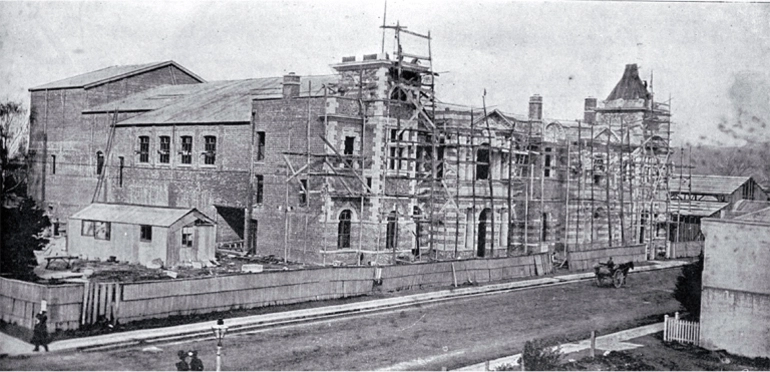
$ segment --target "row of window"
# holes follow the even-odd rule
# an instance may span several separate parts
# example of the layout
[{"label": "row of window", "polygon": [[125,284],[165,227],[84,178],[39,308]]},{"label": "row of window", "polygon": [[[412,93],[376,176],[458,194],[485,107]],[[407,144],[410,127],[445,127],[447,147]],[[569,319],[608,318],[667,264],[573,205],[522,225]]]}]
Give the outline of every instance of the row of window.
[{"label": "row of window", "polygon": [[[217,137],[208,135],[203,137],[204,141],[203,162],[204,165],[216,165]],[[193,158],[192,154],[193,150],[193,136],[180,136],[180,147],[178,152],[180,164],[191,165]],[[159,136],[158,141],[159,145],[157,162],[161,164],[169,164],[171,157],[171,136]],[[150,136],[138,136],[139,147],[137,151],[139,158],[139,163],[150,163]],[[265,132],[257,132],[256,151],[256,161],[264,161]]]},{"label": "row of window", "polygon": [[[89,220],[83,220],[81,227],[81,236],[91,236],[98,240],[110,240],[111,232],[111,223],[109,222]],[[183,247],[193,247],[193,229],[190,225],[182,228],[181,243]],[[139,233],[140,241],[145,242],[152,242],[152,225],[139,225]]]}]

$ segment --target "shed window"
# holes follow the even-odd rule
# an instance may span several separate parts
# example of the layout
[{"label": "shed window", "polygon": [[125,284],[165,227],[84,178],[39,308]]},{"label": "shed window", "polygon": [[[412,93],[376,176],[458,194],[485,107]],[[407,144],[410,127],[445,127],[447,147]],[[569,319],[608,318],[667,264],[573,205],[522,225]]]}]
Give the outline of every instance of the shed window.
[{"label": "shed window", "polygon": [[257,140],[256,157],[256,161],[263,161],[265,156],[265,140],[266,136],[264,131],[261,131],[257,132]]},{"label": "shed window", "polygon": [[98,221],[94,221],[94,238],[98,240],[110,240],[111,232],[111,223],[109,222]]},{"label": "shed window", "polygon": [[83,220],[81,226],[81,236],[94,236],[94,221],[87,220]]},{"label": "shed window", "polygon": [[140,136],[139,139],[139,162],[142,163],[148,163],[149,161],[149,149],[150,145],[149,136]]},{"label": "shed window", "polygon": [[205,145],[204,160],[204,164],[209,165],[214,165],[216,157],[216,136],[204,136]]},{"label": "shed window", "polygon": [[140,228],[140,240],[143,241],[148,242],[152,240],[152,226],[150,225],[141,225]]},{"label": "shed window", "polygon": [[192,164],[192,155],[193,141],[192,136],[181,136],[181,163],[186,165]]},{"label": "shed window", "polygon": [[56,155],[51,155],[51,174],[56,174]]},{"label": "shed window", "polygon": [[182,240],[181,242],[183,247],[192,247],[193,245],[193,228],[191,227],[183,227],[182,230]]},{"label": "shed window", "polygon": [[170,136],[159,136],[159,162],[163,164],[168,164],[170,161]]}]

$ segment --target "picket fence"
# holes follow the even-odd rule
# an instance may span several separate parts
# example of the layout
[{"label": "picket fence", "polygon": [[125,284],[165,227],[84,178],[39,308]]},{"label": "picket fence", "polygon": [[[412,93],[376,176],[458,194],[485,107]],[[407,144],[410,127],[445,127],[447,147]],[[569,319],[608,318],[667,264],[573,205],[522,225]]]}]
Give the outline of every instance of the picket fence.
[{"label": "picket fence", "polygon": [[679,318],[679,314],[677,311],[674,317],[672,318],[667,315],[664,316],[664,341],[676,341],[682,343],[688,343],[696,345],[694,346],[699,346],[699,341],[700,325],[698,322],[681,320]]}]

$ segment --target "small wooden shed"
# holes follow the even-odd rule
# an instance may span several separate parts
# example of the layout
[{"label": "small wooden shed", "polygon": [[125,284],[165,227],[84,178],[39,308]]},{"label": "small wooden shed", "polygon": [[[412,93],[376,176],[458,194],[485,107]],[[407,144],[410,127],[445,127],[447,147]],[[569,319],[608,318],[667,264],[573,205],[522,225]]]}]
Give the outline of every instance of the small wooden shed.
[{"label": "small wooden shed", "polygon": [[70,232],[67,239],[67,249],[69,254],[88,259],[108,260],[113,255],[117,260],[148,265],[157,260],[161,260],[164,266],[169,267],[186,262],[199,262],[204,266],[210,265],[209,261],[215,259],[215,222],[195,208],[178,208],[122,204],[94,203],[72,215],[69,219]]}]

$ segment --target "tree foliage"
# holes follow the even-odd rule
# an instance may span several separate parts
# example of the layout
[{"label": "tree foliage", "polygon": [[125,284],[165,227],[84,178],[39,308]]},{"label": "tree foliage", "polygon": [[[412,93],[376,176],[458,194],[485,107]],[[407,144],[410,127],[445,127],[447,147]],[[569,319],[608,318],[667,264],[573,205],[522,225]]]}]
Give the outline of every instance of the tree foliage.
[{"label": "tree foliage", "polygon": [[0,182],[0,274],[24,280],[36,280],[33,270],[37,263],[34,251],[45,247],[49,240],[41,235],[50,226],[50,222],[44,211],[38,208],[33,200],[26,197],[26,179],[27,165],[25,159],[25,137],[28,132],[26,113],[21,104],[13,102],[0,103],[0,174],[2,178]]},{"label": "tree foliage", "polygon": [[676,285],[673,295],[674,297],[688,313],[696,319],[699,319],[701,307],[702,275],[704,267],[704,257],[702,251],[697,261],[682,267],[680,276],[677,278]]},{"label": "tree foliage", "polygon": [[525,369],[532,371],[546,371],[556,369],[559,365],[561,354],[560,349],[551,347],[541,340],[526,341],[521,357],[520,364],[523,363]]},{"label": "tree foliage", "polygon": [[49,240],[41,235],[50,224],[49,219],[42,210],[38,208],[33,200],[29,198],[23,198],[14,206],[3,206],[1,211],[2,215],[2,246],[0,250],[0,271],[3,275],[23,280],[36,280],[36,275],[32,272],[37,263],[34,251],[45,247]]}]

